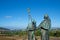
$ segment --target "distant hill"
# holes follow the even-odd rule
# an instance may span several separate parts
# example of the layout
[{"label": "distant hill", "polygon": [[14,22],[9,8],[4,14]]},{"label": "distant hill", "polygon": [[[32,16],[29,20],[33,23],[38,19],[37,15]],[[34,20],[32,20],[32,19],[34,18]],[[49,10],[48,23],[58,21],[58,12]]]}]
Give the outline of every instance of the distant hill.
[{"label": "distant hill", "polygon": [[0,27],[0,30],[9,30],[11,29]]},{"label": "distant hill", "polygon": [[51,29],[59,29],[60,31],[60,27],[51,27]]}]

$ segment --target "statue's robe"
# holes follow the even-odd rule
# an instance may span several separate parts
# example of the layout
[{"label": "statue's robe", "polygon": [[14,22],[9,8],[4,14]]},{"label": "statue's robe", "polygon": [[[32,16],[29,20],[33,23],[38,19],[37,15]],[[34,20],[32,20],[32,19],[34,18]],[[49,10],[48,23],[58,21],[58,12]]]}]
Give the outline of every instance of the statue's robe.
[{"label": "statue's robe", "polygon": [[29,23],[27,28],[28,32],[28,40],[35,40],[35,31],[36,23],[33,21],[32,21],[30,22]]},{"label": "statue's robe", "polygon": [[41,40],[49,40],[49,31],[51,26],[51,22],[49,18],[48,20],[44,20],[40,23],[39,27],[41,32]]}]

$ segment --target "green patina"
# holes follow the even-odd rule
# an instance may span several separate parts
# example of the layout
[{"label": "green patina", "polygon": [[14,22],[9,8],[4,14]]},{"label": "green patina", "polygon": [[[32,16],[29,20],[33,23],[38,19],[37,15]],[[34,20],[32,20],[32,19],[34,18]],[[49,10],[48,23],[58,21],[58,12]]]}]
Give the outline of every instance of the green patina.
[{"label": "green patina", "polygon": [[41,32],[41,40],[49,40],[49,32],[51,25],[51,21],[48,15],[46,13],[44,16],[44,20],[40,23],[39,27]]},{"label": "green patina", "polygon": [[28,18],[29,16],[28,20],[29,18],[28,23],[28,28],[27,26],[28,34],[28,40],[35,40],[35,31],[36,25],[36,21],[33,19],[32,18],[30,14],[30,9],[28,7]]}]

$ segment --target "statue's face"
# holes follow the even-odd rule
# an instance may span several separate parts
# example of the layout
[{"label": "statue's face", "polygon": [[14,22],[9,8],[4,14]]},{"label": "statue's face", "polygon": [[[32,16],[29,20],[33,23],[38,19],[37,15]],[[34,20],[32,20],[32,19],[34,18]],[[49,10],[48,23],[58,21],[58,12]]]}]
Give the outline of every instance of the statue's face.
[{"label": "statue's face", "polygon": [[46,13],[44,16],[44,19],[48,19],[48,15]]}]

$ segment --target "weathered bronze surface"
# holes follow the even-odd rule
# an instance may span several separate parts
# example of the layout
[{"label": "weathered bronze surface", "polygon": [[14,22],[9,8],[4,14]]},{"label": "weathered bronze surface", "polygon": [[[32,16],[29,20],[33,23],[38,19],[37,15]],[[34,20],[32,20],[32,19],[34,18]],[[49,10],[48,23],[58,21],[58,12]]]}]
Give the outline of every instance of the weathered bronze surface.
[{"label": "weathered bronze surface", "polygon": [[28,18],[29,16],[28,21],[28,28],[27,26],[28,34],[28,40],[35,40],[35,32],[36,24],[35,20],[33,20],[30,14],[30,9],[28,7]]},{"label": "weathered bronze surface", "polygon": [[44,16],[44,20],[40,23],[39,27],[41,32],[41,40],[49,40],[49,32],[51,25],[51,21],[48,15],[46,13]]}]

